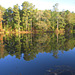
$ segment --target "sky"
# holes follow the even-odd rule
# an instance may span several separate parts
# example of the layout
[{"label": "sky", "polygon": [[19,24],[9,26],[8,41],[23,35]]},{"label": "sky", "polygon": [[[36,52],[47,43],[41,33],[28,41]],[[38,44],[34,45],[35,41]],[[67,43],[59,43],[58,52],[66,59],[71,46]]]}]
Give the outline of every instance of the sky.
[{"label": "sky", "polygon": [[57,2],[59,4],[58,7],[59,11],[66,10],[70,10],[71,12],[74,11],[75,13],[75,0],[0,0],[0,5],[6,8],[11,7],[13,8],[14,5],[19,4],[21,6],[24,1],[28,1],[29,3],[33,3],[34,6],[35,4],[35,8],[37,8],[39,10],[51,9],[52,11],[53,7],[53,4],[54,6]]}]

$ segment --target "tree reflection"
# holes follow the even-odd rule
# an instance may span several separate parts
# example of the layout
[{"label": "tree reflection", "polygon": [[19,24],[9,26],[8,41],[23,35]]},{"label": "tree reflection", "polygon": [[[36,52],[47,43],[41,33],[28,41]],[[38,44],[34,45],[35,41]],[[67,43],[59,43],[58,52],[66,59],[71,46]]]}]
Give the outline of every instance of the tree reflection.
[{"label": "tree reflection", "polygon": [[0,58],[3,58],[8,55],[7,51],[4,49],[3,38],[4,35],[0,34]]},{"label": "tree reflection", "polygon": [[64,35],[52,33],[46,33],[48,34],[44,33],[46,34],[26,34],[12,35],[12,34],[7,36],[6,34],[3,38],[3,35],[0,35],[0,58],[4,58],[6,55],[10,54],[11,56],[15,55],[16,57],[16,58],[20,59],[23,52],[24,56],[22,57],[27,61],[34,60],[32,59],[36,58],[36,54],[41,53],[39,52],[43,53],[44,52],[49,53],[53,53],[53,56],[56,58],[58,58],[58,53],[60,50],[63,54],[64,51],[69,51],[69,50],[74,48],[75,46],[75,40],[73,36],[73,34],[67,35],[67,34],[65,35],[64,33]]}]

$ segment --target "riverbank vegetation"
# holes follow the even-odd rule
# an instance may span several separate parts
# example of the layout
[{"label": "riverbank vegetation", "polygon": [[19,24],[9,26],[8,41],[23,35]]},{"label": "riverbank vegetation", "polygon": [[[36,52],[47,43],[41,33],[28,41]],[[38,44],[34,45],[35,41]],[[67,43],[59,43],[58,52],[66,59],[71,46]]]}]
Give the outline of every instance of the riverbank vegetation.
[{"label": "riverbank vegetation", "polygon": [[13,8],[9,7],[8,9],[3,8],[5,7],[0,6],[0,32],[2,32],[2,31],[7,33],[16,32],[22,33],[23,31],[23,33],[26,32],[41,32],[39,31],[47,32],[51,31],[60,32],[70,31],[70,32],[74,30],[75,26],[75,13],[73,12],[68,11],[70,10],[62,11],[58,11],[58,6],[57,2],[53,7],[53,10],[41,10],[35,9],[35,5],[33,5],[33,4],[26,1],[22,3],[22,8],[21,10],[18,4],[14,5],[14,6]]}]

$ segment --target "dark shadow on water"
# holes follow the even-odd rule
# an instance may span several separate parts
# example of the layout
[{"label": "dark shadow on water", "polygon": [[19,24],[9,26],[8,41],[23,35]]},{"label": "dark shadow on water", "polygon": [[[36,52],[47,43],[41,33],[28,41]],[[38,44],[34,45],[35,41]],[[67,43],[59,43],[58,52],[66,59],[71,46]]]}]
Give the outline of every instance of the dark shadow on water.
[{"label": "dark shadow on water", "polygon": [[62,66],[56,66],[48,70],[47,71],[46,69],[47,73],[46,75],[75,75],[75,69],[72,68],[72,67],[64,65],[60,65]]}]

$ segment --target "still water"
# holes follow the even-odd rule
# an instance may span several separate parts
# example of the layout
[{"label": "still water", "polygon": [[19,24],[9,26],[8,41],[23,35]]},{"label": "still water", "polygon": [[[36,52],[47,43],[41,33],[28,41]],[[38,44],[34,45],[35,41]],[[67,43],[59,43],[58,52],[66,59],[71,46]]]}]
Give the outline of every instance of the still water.
[{"label": "still water", "polygon": [[52,33],[53,34],[49,33],[45,34],[47,33],[43,34],[29,34],[13,35],[14,34],[8,35],[0,35],[0,75],[75,75],[75,38],[74,33],[70,34],[62,34],[60,35]]}]

